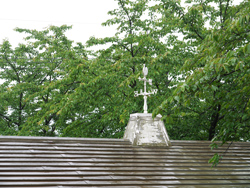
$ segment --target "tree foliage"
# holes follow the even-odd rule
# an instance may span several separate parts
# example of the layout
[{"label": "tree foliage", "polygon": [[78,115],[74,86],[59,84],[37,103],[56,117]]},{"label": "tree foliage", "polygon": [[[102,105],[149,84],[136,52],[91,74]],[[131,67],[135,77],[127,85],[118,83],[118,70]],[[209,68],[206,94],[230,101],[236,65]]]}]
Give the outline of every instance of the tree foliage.
[{"label": "tree foliage", "polygon": [[21,44],[13,50],[9,42],[5,40],[1,46],[1,73],[0,77],[4,82],[1,86],[1,107],[0,115],[1,117],[1,134],[24,135],[55,135],[55,130],[58,129],[57,124],[58,118],[55,113],[50,113],[49,110],[51,103],[58,101],[64,95],[68,88],[60,88],[50,91],[44,89],[56,81],[61,79],[68,74],[69,69],[73,67],[73,62],[70,67],[67,63],[69,61],[74,62],[74,56],[79,55],[81,58],[86,55],[81,44],[77,46],[73,47],[72,42],[65,37],[64,32],[71,28],[67,26],[56,27],[52,26],[42,31],[30,30],[17,28],[15,31],[27,33],[27,44]]},{"label": "tree foliage", "polygon": [[[182,124],[176,125],[176,122],[189,122],[188,130],[199,130],[198,134],[205,134],[209,140],[215,139],[224,141],[231,140],[249,140],[249,85],[247,81],[249,77],[249,16],[249,1],[244,1],[238,5],[232,5],[232,1],[192,1],[186,14],[175,4],[168,1],[162,1],[162,5],[165,5],[165,10],[175,8],[179,11],[180,24],[184,39],[189,40],[195,43],[195,52],[193,57],[187,60],[181,70],[185,75],[185,81],[178,84],[172,96],[169,96],[158,108],[154,113],[170,113],[169,118],[174,120],[175,127],[182,128]],[[167,110],[169,106],[173,106],[174,103],[174,107],[171,111]]]},{"label": "tree foliage", "polygon": [[[138,81],[144,63],[149,69],[148,77],[153,79],[153,88],[158,90],[157,95],[149,99],[149,112],[154,111],[154,115],[161,113],[171,139],[212,140],[232,141],[239,140],[249,141],[249,104],[250,90],[248,82],[249,78],[249,56],[250,50],[249,39],[250,33],[249,14],[249,1],[243,1],[235,6],[231,0],[188,0],[184,6],[180,1],[170,0],[116,0],[120,8],[107,12],[113,17],[102,24],[104,26],[117,25],[117,33],[112,37],[100,38],[90,37],[85,46],[80,43],[75,44],[66,37],[64,32],[71,27],[65,26],[58,27],[52,26],[42,31],[22,29],[15,30],[27,34],[27,44],[21,44],[13,50],[9,41],[4,41],[1,46],[1,65],[0,79],[6,80],[1,86],[0,100],[4,102],[0,103],[0,126],[1,134],[31,135],[52,135],[83,137],[110,137],[119,138],[123,136],[123,132],[130,114],[142,111],[143,102],[142,98],[134,98],[134,92],[141,89],[144,85]],[[89,52],[88,47],[108,45],[108,47]],[[214,161],[219,161],[216,156]]]},{"label": "tree foliage", "polygon": [[[100,39],[92,37],[87,41],[87,47],[98,45],[109,44],[108,48],[96,51],[91,55],[95,58],[87,64],[87,68],[80,71],[84,73],[80,76],[73,71],[71,77],[76,77],[82,80],[82,86],[78,88],[67,97],[76,105],[83,104],[77,110],[83,112],[84,119],[77,119],[64,130],[63,135],[97,137],[122,137],[124,129],[127,124],[130,113],[142,112],[143,99],[134,97],[134,91],[141,89],[144,86],[138,82],[138,77],[141,75],[142,65],[146,63],[150,70],[149,77],[154,77],[154,85],[160,91],[153,100],[149,100],[149,112],[158,106],[164,98],[170,93],[169,86],[173,85],[176,75],[174,71],[176,67],[180,66],[182,62],[173,55],[168,54],[167,47],[161,40],[165,35],[161,28],[157,26],[157,19],[154,11],[150,11],[153,7],[148,7],[148,1],[118,1],[119,9],[108,12],[113,18],[103,23],[104,26],[116,24],[118,29],[116,36]],[[61,104],[61,108],[67,110],[71,104]],[[64,110],[59,113],[64,113]]]}]

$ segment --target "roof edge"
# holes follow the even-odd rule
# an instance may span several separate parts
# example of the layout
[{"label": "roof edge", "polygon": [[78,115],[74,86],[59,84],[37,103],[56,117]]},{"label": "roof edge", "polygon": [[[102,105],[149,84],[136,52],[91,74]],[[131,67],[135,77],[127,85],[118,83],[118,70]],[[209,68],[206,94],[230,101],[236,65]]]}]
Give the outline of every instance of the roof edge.
[{"label": "roof edge", "polygon": [[20,140],[25,140],[29,139],[36,140],[45,140],[43,141],[50,140],[54,141],[52,140],[71,141],[111,141],[122,142],[126,141],[130,142],[129,139],[107,138],[87,138],[71,137],[48,137],[32,136],[0,136],[0,140],[13,140],[11,139]]}]

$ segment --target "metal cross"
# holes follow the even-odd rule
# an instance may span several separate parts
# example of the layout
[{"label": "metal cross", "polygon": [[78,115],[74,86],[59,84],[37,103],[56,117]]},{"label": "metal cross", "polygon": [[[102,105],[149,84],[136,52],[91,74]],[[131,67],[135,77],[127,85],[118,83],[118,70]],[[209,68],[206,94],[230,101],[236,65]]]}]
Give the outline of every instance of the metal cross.
[{"label": "metal cross", "polygon": [[135,93],[135,97],[140,96],[138,95],[143,95],[144,97],[144,113],[148,113],[147,108],[148,110],[147,105],[147,96],[150,96],[151,94],[155,94],[157,93],[157,89],[152,89],[151,92],[146,92],[146,85],[147,81],[151,86],[152,84],[152,79],[147,80],[146,77],[148,73],[148,69],[145,65],[144,63],[143,70],[144,77],[142,78],[139,77],[139,81],[144,81],[144,91],[143,93],[141,88],[140,93],[138,93],[138,91],[133,92]]}]

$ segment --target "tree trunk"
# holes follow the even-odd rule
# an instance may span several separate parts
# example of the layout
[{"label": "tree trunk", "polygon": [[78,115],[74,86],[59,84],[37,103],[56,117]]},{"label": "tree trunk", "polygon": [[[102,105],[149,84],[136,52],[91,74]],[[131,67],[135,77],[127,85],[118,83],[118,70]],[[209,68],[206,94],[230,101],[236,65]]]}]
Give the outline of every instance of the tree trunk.
[{"label": "tree trunk", "polygon": [[217,126],[219,119],[219,114],[221,107],[221,105],[217,105],[219,106],[214,107],[214,111],[212,115],[211,123],[209,131],[209,140],[212,140],[215,135],[216,126]]}]

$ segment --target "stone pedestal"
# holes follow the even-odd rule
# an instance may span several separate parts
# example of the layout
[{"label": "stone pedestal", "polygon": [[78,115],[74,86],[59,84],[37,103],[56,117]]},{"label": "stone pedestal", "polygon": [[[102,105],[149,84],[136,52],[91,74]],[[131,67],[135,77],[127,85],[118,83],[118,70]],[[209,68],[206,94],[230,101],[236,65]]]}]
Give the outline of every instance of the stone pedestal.
[{"label": "stone pedestal", "polygon": [[166,130],[163,121],[161,121],[161,117],[162,116],[158,115],[153,119],[151,113],[137,113],[135,114],[131,114],[130,117],[128,124],[126,128],[125,133],[123,138],[125,139],[129,139],[135,147],[137,145],[140,146],[170,146],[171,144]]}]

